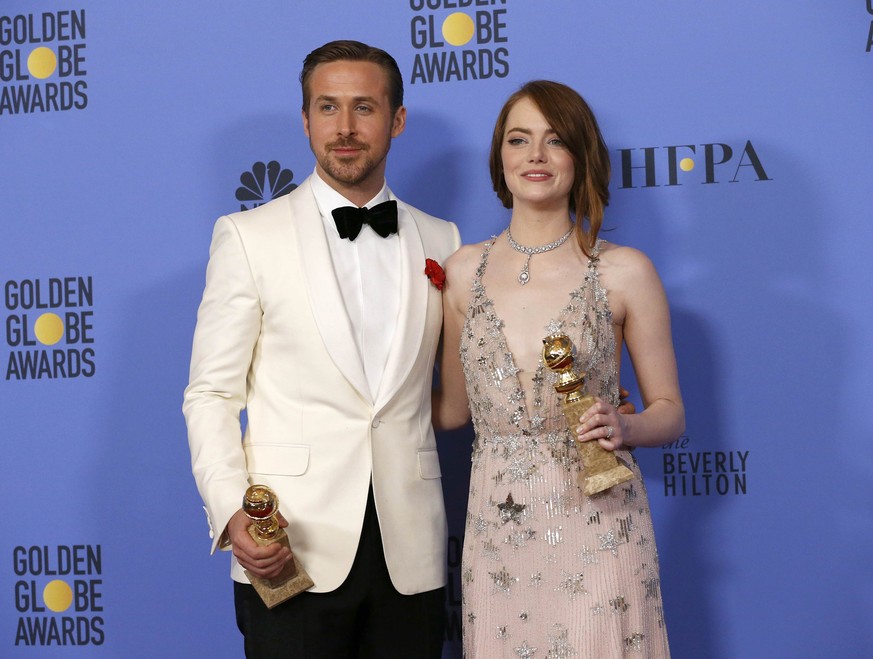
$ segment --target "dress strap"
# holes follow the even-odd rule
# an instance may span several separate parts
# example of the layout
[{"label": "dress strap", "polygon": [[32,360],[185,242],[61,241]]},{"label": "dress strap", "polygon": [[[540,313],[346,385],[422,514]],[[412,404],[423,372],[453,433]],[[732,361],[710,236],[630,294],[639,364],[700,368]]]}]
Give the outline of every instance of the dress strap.
[{"label": "dress strap", "polygon": [[465,323],[469,323],[471,319],[481,313],[485,313],[485,308],[490,302],[481,281],[487,265],[487,261],[490,251],[496,241],[496,236],[492,236],[484,245],[479,264],[474,275],[470,290],[471,294],[467,311],[467,319]]},{"label": "dress strap", "polygon": [[594,270],[595,270],[600,257],[601,250],[606,241],[602,239],[598,238],[592,250],[592,253],[588,261],[588,268]]},{"label": "dress strap", "polygon": [[482,255],[479,260],[479,266],[476,270],[476,274],[473,278],[473,286],[477,287],[482,285],[482,277],[485,273],[485,268],[488,267],[488,256],[491,252],[491,248],[494,247],[494,244],[497,240],[497,236],[491,236],[491,238],[485,242],[484,248],[482,251]]}]

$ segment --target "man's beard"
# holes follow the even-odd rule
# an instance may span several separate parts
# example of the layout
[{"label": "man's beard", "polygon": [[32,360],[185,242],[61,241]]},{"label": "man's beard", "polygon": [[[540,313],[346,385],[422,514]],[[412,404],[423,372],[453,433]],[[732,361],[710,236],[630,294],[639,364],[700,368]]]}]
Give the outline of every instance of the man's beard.
[{"label": "man's beard", "polygon": [[[379,159],[373,156],[370,146],[351,140],[342,140],[328,144],[319,163],[321,167],[329,176],[345,185],[354,186],[366,180],[385,158],[387,151]],[[345,163],[331,156],[334,148],[350,147],[360,149],[363,159],[359,159],[352,163]]]}]

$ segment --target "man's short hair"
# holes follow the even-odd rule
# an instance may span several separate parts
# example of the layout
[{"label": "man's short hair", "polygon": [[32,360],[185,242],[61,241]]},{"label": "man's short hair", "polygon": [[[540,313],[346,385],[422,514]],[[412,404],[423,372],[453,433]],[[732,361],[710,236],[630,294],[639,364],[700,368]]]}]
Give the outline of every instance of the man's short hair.
[{"label": "man's short hair", "polygon": [[386,76],[388,84],[388,93],[392,112],[396,112],[403,104],[403,82],[401,73],[395,59],[384,50],[354,40],[336,40],[328,43],[314,50],[306,56],[299,78],[302,86],[302,108],[304,113],[308,113],[310,97],[309,82],[316,67],[321,64],[342,61],[354,61],[371,62],[381,67]]}]

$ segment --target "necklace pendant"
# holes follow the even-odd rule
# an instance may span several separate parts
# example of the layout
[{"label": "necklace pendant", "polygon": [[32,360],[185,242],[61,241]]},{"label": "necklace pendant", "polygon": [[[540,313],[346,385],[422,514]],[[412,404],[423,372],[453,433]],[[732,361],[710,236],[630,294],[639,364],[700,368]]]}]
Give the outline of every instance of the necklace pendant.
[{"label": "necklace pendant", "polygon": [[529,267],[530,261],[533,255],[550,251],[562,245],[572,234],[573,228],[572,223],[570,229],[560,238],[549,244],[537,247],[528,247],[520,245],[513,239],[509,227],[506,231],[508,242],[513,249],[527,256],[524,266],[517,279],[521,285],[525,285],[530,279]]}]

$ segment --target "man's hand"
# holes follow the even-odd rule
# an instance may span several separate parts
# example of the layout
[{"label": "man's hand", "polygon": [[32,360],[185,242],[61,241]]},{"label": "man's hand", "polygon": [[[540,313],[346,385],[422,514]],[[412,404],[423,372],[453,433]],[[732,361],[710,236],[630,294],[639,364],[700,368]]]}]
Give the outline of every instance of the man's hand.
[{"label": "man's hand", "polygon": [[[264,547],[259,546],[250,535],[247,528],[253,523],[245,514],[241,508],[232,516],[227,525],[227,533],[231,540],[233,553],[240,565],[254,575],[263,578],[268,579],[278,576],[286,563],[292,559],[292,555],[289,549],[279,543],[274,543]],[[287,527],[289,522],[279,513],[276,517],[280,527]]]}]

